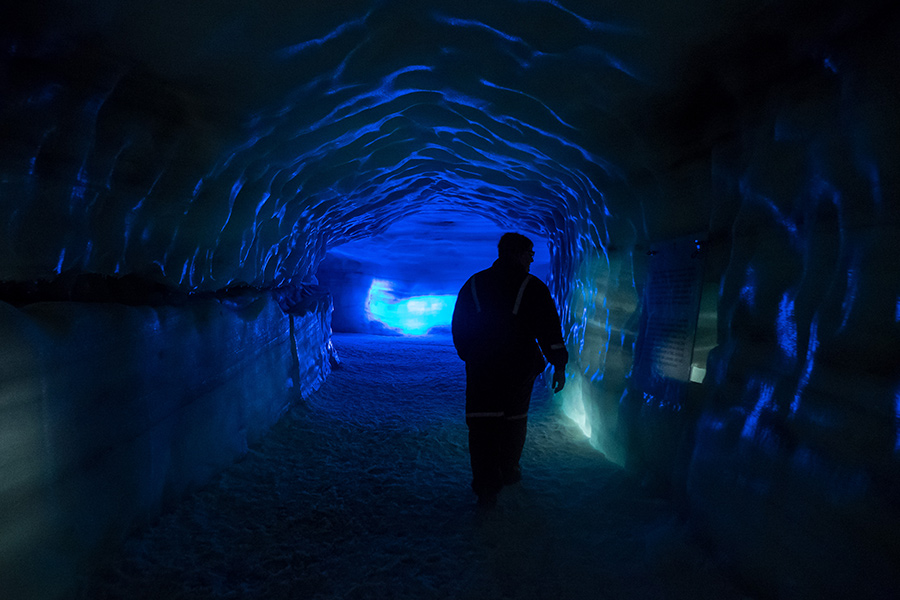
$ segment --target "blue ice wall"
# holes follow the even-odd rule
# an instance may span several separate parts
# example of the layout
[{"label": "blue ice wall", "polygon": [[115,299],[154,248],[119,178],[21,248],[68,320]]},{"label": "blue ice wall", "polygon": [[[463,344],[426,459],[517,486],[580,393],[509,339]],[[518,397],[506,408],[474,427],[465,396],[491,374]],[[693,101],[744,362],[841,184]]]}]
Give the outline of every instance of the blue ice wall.
[{"label": "blue ice wall", "polygon": [[281,307],[271,296],[251,294],[223,300],[192,301],[180,307],[137,307],[102,303],[45,302],[18,309],[0,301],[0,436],[3,458],[0,464],[0,576],[4,598],[73,598],[77,576],[118,545],[136,527],[148,523],[179,498],[242,455],[296,400],[316,390],[330,371],[328,316],[331,308],[326,295],[299,303],[281,295]]},{"label": "blue ice wall", "polygon": [[[681,501],[700,531],[760,594],[781,598],[892,598],[900,592],[900,513],[898,501],[898,407],[900,334],[897,305],[900,294],[898,227],[900,184],[893,163],[900,135],[896,113],[900,65],[897,61],[898,21],[895,17],[845,37],[829,57],[806,58],[760,97],[749,93],[734,131],[713,146],[710,164],[688,163],[673,171],[666,184],[636,190],[648,205],[653,197],[683,198],[687,192],[712,200],[707,213],[681,217],[708,238],[704,291],[715,290],[717,303],[701,303],[695,351],[702,350],[707,371],[703,384],[673,381],[660,393],[646,393],[632,377],[650,255],[640,236],[620,228],[615,243],[580,254],[569,304],[576,355],[563,404],[602,452],[639,473],[644,483]],[[658,240],[672,239],[687,231],[660,221],[653,226]]]},{"label": "blue ice wall", "polygon": [[[742,566],[748,577],[768,582],[766,590],[780,597],[847,597],[888,598],[900,592],[900,506],[898,502],[900,353],[900,260],[900,184],[894,164],[900,128],[896,115],[900,62],[880,59],[882,50],[864,35],[802,78],[769,93],[764,107],[747,126],[740,143],[721,149],[714,166],[717,201],[734,212],[730,259],[721,282],[719,343],[709,356],[709,402],[700,419],[688,477],[689,491],[702,523]],[[897,50],[896,21],[890,30]]]}]

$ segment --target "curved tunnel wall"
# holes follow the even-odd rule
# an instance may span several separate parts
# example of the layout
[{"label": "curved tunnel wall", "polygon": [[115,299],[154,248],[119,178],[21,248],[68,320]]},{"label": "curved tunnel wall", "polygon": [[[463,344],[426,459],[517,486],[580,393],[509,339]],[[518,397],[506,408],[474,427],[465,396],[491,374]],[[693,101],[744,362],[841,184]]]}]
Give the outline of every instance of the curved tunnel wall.
[{"label": "curved tunnel wall", "polygon": [[[564,404],[581,414],[596,447],[684,502],[706,535],[758,589],[789,597],[857,591],[876,597],[897,588],[898,394],[897,197],[897,13],[888,3],[759,6],[753,3],[696,1],[672,7],[564,2],[345,3],[338,7],[305,6],[286,13],[265,3],[238,3],[197,13],[177,2],[150,7],[62,4],[3,20],[3,140],[0,161],[0,280],[17,285],[85,276],[135,277],[189,296],[241,287],[307,289],[327,248],[378,233],[403,216],[431,207],[456,207],[487,215],[500,224],[547,237],[552,243],[551,286],[563,314],[572,357]],[[706,240],[704,288],[718,290],[718,308],[701,313],[699,336],[716,339],[703,383],[675,383],[656,396],[639,388],[631,376],[652,244],[701,233]],[[328,341],[311,336],[303,343],[321,350]],[[6,397],[17,399],[21,390],[4,381]]]},{"label": "curved tunnel wall", "polygon": [[767,91],[738,141],[717,151],[713,171],[720,205],[734,207],[730,255],[721,282],[719,309],[723,325],[718,346],[710,357],[711,391],[699,424],[688,480],[690,497],[717,538],[730,538],[739,561],[754,575],[766,575],[780,582],[770,588],[782,596],[802,595],[887,597],[897,590],[898,547],[895,532],[899,530],[896,468],[900,450],[898,355],[900,348],[900,250],[897,170],[891,166],[900,134],[896,116],[898,71],[867,38],[834,53],[817,72]]}]

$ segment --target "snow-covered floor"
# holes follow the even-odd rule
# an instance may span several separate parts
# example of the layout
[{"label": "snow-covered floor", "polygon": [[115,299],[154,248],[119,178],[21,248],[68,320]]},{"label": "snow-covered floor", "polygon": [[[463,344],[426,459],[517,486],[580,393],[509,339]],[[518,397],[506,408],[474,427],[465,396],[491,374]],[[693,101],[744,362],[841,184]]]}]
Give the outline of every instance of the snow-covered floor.
[{"label": "snow-covered floor", "polygon": [[393,338],[336,334],[334,343],[343,363],[316,395],[291,411],[248,455],[147,529],[135,535],[88,579],[83,598],[174,599],[440,598],[477,599],[717,599],[748,598],[689,539],[668,503],[645,495],[619,468],[606,461],[559,411],[539,381],[535,391],[523,464],[523,482],[505,489],[493,511],[477,510],[470,488],[466,433],[463,417],[464,370],[448,338]]}]

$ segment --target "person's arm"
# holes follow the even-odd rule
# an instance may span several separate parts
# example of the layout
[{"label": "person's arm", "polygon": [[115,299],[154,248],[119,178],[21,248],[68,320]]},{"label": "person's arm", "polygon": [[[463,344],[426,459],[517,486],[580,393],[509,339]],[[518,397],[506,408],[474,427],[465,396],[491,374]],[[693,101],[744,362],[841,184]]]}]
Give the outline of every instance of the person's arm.
[{"label": "person's arm", "polygon": [[563,338],[561,325],[555,304],[546,286],[542,285],[539,289],[539,293],[537,297],[536,328],[536,336],[542,352],[554,369],[553,380],[552,384],[554,392],[558,392],[562,390],[565,384],[565,370],[568,360],[568,352]]},{"label": "person's arm", "polygon": [[451,327],[452,338],[458,355],[463,361],[467,361],[471,356],[474,341],[473,320],[472,316],[475,312],[475,302],[470,288],[472,279],[471,277],[459,291],[452,316]]}]

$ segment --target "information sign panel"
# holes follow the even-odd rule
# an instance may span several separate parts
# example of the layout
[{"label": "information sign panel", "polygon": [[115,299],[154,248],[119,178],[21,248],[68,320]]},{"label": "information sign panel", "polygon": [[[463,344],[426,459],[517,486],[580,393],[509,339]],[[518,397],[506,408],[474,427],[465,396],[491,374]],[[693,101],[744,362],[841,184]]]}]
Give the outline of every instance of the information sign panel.
[{"label": "information sign panel", "polygon": [[655,245],[651,247],[647,281],[644,291],[640,327],[635,356],[635,379],[639,387],[649,392],[654,391],[664,380],[689,381],[694,340],[696,331],[703,276],[703,255],[700,244],[694,237]]}]

